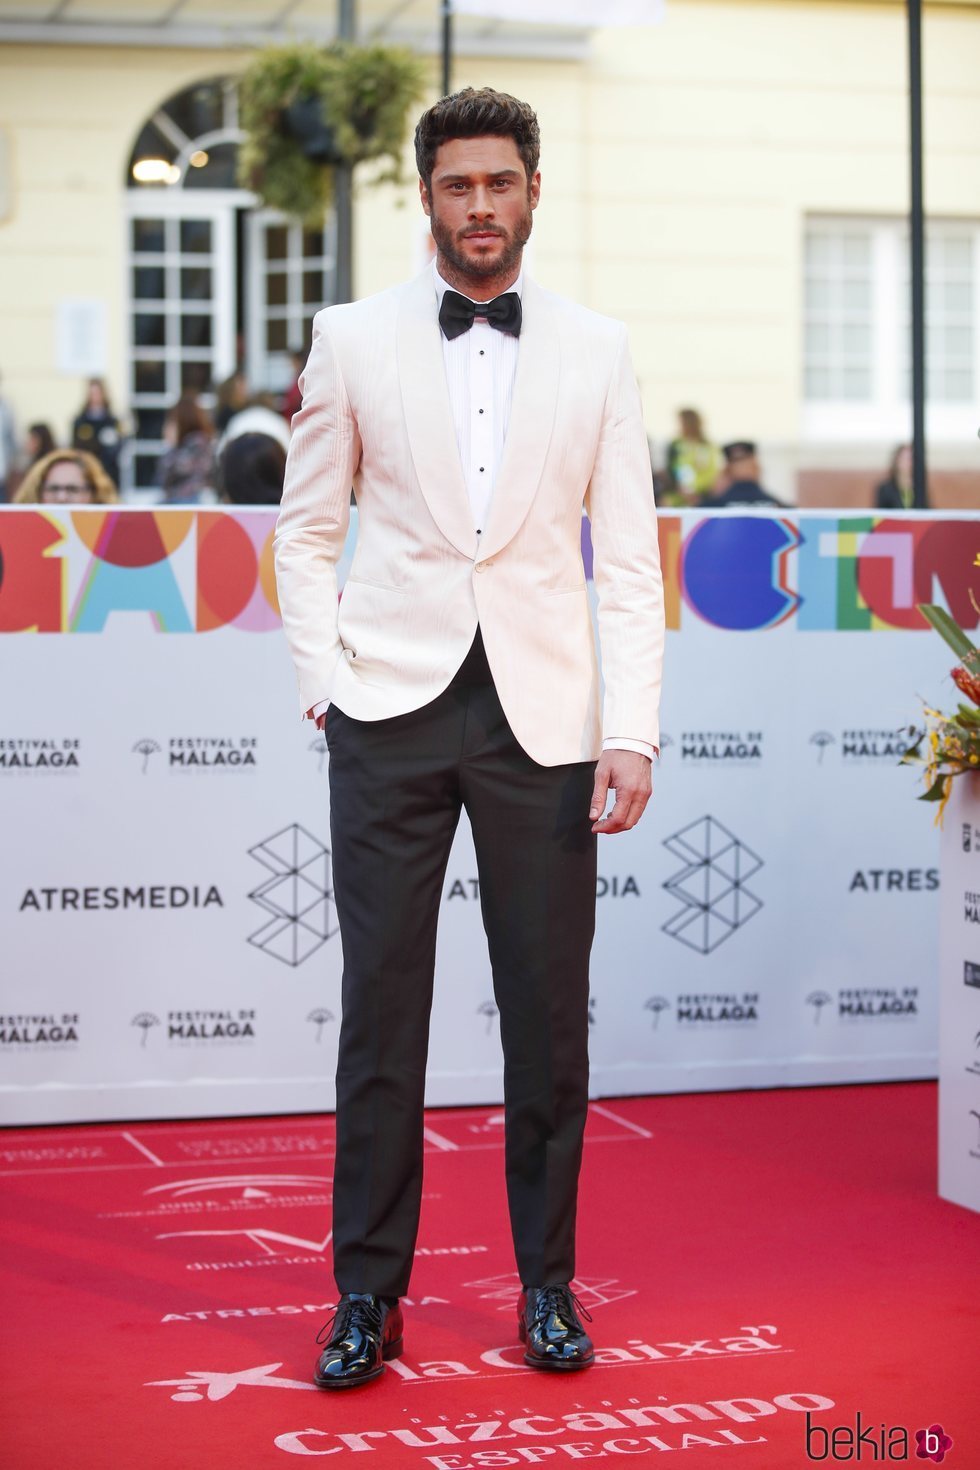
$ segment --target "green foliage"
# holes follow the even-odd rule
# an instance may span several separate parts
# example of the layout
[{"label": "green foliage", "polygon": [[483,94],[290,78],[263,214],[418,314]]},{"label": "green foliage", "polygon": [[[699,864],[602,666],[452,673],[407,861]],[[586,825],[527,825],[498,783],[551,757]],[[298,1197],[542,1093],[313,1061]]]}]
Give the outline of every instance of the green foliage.
[{"label": "green foliage", "polygon": [[333,167],[308,159],[283,125],[283,113],[293,102],[313,98],[320,101],[325,125],[332,131],[337,158],[352,166],[372,159],[386,163],[372,182],[398,181],[409,110],[423,95],[425,75],[422,63],[409,50],[378,45],[362,47],[341,43],[322,48],[309,43],[264,49],[240,78],[240,115],[246,138],[240,153],[240,182],[256,192],[267,205],[309,221],[320,220],[333,195]]}]

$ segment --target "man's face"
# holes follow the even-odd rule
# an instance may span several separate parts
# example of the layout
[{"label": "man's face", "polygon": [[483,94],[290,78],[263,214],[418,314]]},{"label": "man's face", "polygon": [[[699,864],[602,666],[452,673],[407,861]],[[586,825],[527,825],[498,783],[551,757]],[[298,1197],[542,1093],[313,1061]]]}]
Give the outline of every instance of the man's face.
[{"label": "man's face", "polygon": [[501,276],[518,269],[522,250],[531,235],[533,212],[540,196],[540,172],[529,181],[516,144],[511,137],[483,136],[469,139],[454,139],[439,145],[428,190],[420,179],[420,193],[423,209],[430,218],[433,237],[440,252],[455,270],[476,282]]}]

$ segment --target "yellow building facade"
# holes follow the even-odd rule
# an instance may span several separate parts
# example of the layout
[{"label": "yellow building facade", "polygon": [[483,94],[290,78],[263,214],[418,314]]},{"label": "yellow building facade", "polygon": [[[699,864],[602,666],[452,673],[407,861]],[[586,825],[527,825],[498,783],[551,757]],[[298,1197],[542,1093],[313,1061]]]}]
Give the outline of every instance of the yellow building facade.
[{"label": "yellow building facade", "polygon": [[[596,30],[530,56],[487,53],[461,36],[453,85],[492,85],[529,99],[542,125],[542,203],[536,217],[529,264],[542,283],[628,322],[655,457],[660,458],[682,404],[701,409],[713,438],[758,440],[770,488],[787,500],[860,499],[894,444],[908,437],[906,234],[909,174],[904,6],[884,0],[669,0],[664,23],[640,30]],[[0,373],[19,423],[47,419],[61,439],[79,406],[86,331],[104,339],[99,365],[124,416],[142,403],[146,466],[173,374],[136,394],[138,267],[134,219],[169,220],[172,259],[151,251],[164,297],[195,279],[174,232],[191,204],[213,221],[208,257],[212,340],[198,354],[212,377],[228,373],[244,350],[257,386],[279,386],[286,347],[313,310],[314,272],[293,261],[299,296],[278,279],[276,220],[257,214],[244,190],[135,187],[126,179],[137,138],[167,100],[210,80],[235,77],[251,54],[245,47],[175,45],[103,44],[23,19],[26,7],[0,5]],[[930,235],[930,461],[950,503],[980,503],[980,4],[927,4],[924,27],[925,173]],[[355,204],[355,290],[361,296],[406,278],[425,257],[415,183],[372,189],[359,181]],[[171,298],[158,315],[186,309]],[[519,51],[520,32],[500,51]]]}]

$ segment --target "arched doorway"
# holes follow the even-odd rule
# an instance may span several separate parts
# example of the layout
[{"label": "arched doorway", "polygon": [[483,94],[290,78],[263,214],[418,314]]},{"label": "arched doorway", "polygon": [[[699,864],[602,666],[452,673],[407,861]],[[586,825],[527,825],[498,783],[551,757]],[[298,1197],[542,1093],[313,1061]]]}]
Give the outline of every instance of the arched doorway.
[{"label": "arched doorway", "polygon": [[254,393],[279,393],[289,382],[291,352],[309,347],[313,313],[334,299],[335,227],[331,216],[320,229],[303,226],[259,205],[254,195],[237,184],[237,157],[241,136],[235,79],[219,78],[200,82],[174,95],[147,119],[136,140],[128,163],[126,185],[126,361],[134,433],[123,470],[123,488],[153,499],[166,413],[185,389],[196,389],[207,406],[212,404],[216,385],[242,366]]}]

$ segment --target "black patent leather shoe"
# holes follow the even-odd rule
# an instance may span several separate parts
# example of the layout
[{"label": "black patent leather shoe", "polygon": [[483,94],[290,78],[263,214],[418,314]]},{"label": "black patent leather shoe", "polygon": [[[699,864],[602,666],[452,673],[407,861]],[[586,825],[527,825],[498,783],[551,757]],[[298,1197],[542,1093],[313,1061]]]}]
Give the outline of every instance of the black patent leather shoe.
[{"label": "black patent leather shoe", "polygon": [[527,1288],[522,1292],[518,1305],[519,1338],[525,1345],[524,1362],[535,1368],[557,1371],[574,1371],[586,1368],[594,1362],[593,1345],[580,1320],[580,1314],[590,1321],[591,1317],[566,1284],[540,1288]]},{"label": "black patent leather shoe", "polygon": [[346,1293],[341,1296],[335,1315],[319,1333],[316,1341],[324,1346],[314,1371],[314,1384],[323,1389],[349,1388],[370,1381],[383,1373],[385,1361],[400,1356],[403,1349],[403,1316],[398,1302],[389,1307],[383,1299],[373,1294]]}]

